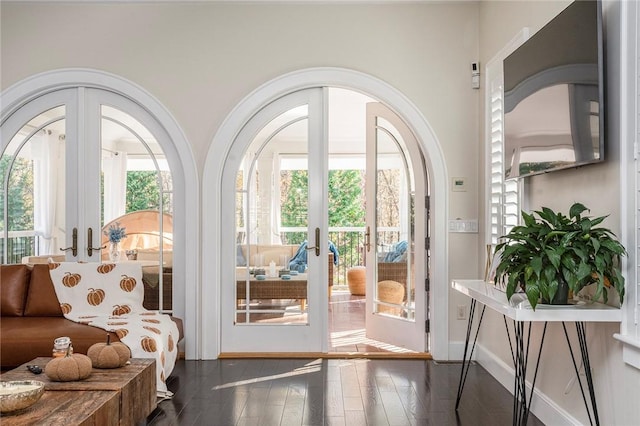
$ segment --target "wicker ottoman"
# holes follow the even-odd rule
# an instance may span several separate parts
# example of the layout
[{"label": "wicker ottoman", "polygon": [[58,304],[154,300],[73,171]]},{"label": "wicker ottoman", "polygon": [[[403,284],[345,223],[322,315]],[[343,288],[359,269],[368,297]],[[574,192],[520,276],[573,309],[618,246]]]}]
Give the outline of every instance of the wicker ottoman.
[{"label": "wicker ottoman", "polygon": [[362,266],[355,266],[348,269],[347,272],[347,281],[350,293],[353,295],[359,295],[364,296],[366,288],[366,267]]},{"label": "wicker ottoman", "polygon": [[[397,304],[402,304],[403,300],[404,300],[405,290],[404,286],[400,282],[389,280],[386,280],[378,282],[378,299],[382,302]],[[380,305],[378,311],[394,315],[400,315],[402,309],[388,306]]]}]

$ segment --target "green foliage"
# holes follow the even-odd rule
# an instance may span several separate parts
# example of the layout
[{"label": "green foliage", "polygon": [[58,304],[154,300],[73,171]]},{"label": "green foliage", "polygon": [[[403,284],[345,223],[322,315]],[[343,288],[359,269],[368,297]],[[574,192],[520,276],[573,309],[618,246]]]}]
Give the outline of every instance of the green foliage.
[{"label": "green foliage", "polygon": [[[158,176],[158,172],[152,171],[127,171],[126,213],[148,209],[155,210],[159,210],[160,206],[160,200],[161,188]],[[166,193],[163,200],[164,211],[172,211],[168,204],[172,201]],[[163,179],[167,179],[167,176],[163,176]]]},{"label": "green foliage", "polygon": [[365,226],[365,215],[363,199],[363,180],[360,171],[354,170],[331,170],[329,173],[328,198],[329,210],[328,209],[329,222],[329,226]]},{"label": "green foliage", "polygon": [[[16,158],[9,175],[7,191],[8,199],[8,223],[4,224],[4,215],[0,215],[0,229],[6,229],[10,231],[28,230],[32,230],[34,225],[33,172],[32,162],[23,158]],[[5,154],[0,160],[0,179],[4,180],[10,163],[14,157]],[[0,191],[0,206],[4,206],[4,191]]]},{"label": "green foliage", "polygon": [[[330,227],[357,227],[365,225],[364,197],[364,186],[363,170],[330,170],[328,176],[328,215]],[[292,227],[307,226],[308,174],[306,170],[282,171],[281,180],[282,195],[281,202],[281,220],[283,226]],[[359,233],[355,232],[342,233],[339,248],[341,258],[358,258],[358,243]],[[306,237],[306,233],[287,233],[287,244],[300,244]]]},{"label": "green foliage", "polygon": [[502,237],[504,242],[496,246],[495,254],[501,259],[496,271],[496,281],[506,284],[507,296],[509,300],[518,288],[523,288],[531,305],[535,309],[539,299],[553,300],[561,281],[566,283],[575,294],[588,285],[595,284],[596,290],[593,299],[607,301],[608,294],[605,288],[613,286],[619,295],[621,304],[624,298],[624,279],[620,270],[620,258],[627,254],[624,248],[609,229],[598,227],[607,216],[592,218],[581,215],[588,210],[583,204],[576,203],[570,207],[569,217],[545,207],[530,214],[522,212],[524,225],[514,227],[506,236]]}]

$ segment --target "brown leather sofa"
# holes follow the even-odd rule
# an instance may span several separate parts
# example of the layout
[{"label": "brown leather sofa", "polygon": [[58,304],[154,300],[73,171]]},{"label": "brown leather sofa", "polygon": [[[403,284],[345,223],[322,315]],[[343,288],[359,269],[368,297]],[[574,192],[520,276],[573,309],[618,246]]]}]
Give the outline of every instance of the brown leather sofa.
[{"label": "brown leather sofa", "polygon": [[[16,264],[14,265],[0,265],[0,365],[2,369],[13,368],[40,356],[51,356],[54,338],[65,336],[70,336],[75,353],[86,353],[89,347],[95,343],[105,341],[107,332],[102,329],[68,320],[64,317],[50,277],[48,265],[44,264],[34,265]],[[171,318],[177,323],[181,338],[183,336],[182,321],[176,318]],[[120,340],[115,333],[109,333],[112,342]]]}]

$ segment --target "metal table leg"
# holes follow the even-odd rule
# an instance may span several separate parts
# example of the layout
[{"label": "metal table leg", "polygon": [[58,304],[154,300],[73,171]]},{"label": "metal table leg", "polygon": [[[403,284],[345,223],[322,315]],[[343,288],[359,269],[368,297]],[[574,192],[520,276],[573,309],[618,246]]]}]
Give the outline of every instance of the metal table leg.
[{"label": "metal table leg", "polygon": [[564,332],[571,356],[577,380],[578,381],[585,406],[589,419],[590,425],[593,425],[594,419],[596,426],[600,425],[595,396],[595,393],[591,371],[586,336],[586,330],[584,322],[575,322],[580,349],[582,364],[584,367],[591,404],[590,408],[585,394],[583,385],[575,359],[571,343],[567,332],[565,323],[562,322]]},{"label": "metal table leg", "polygon": [[526,425],[530,411],[531,401],[535,387],[544,341],[546,334],[547,323],[545,322],[537,357],[533,380],[531,386],[531,390],[528,397],[526,391],[526,376],[528,367],[531,330],[531,324],[526,324],[522,321],[514,322],[514,337],[512,340],[505,316],[504,321],[510,346],[514,368],[513,417],[513,425],[519,426]]},{"label": "metal table leg", "polygon": [[[455,409],[458,410],[459,405],[464,387],[464,386],[471,361],[476,344],[481,323],[483,318],[486,306],[484,304],[483,306],[479,320],[475,331],[475,335],[471,346],[471,350],[469,352],[469,344],[473,326],[472,326],[475,315],[476,300],[472,299],[471,303],[466,335],[464,351],[460,376]],[[467,359],[468,352],[469,354]]]}]

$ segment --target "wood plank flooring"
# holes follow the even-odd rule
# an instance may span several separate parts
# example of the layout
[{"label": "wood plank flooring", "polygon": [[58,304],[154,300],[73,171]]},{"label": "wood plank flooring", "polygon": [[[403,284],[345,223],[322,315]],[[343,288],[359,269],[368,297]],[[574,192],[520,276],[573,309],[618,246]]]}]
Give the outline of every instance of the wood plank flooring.
[{"label": "wood plank flooring", "polygon": [[[157,408],[147,419],[148,425],[219,425],[224,426],[247,425],[283,426],[314,425],[436,425],[440,426],[455,425],[512,425],[512,395],[479,365],[471,365],[459,411],[455,411],[456,395],[461,364],[436,362],[431,360],[305,359],[221,359],[209,361],[179,361],[167,383],[174,395],[173,399],[160,402]],[[527,425],[543,425],[532,414]]]}]

